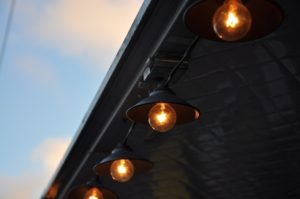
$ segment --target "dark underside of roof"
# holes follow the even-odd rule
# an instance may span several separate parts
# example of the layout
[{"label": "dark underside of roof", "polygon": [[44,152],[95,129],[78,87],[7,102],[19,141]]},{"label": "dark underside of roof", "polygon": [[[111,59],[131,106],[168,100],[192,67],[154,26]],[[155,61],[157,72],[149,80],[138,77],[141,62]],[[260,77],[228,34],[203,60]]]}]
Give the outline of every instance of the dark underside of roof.
[{"label": "dark underside of roof", "polygon": [[[106,177],[102,179],[105,186],[117,192],[121,199],[296,199],[300,198],[300,44],[299,0],[277,0],[285,15],[283,23],[276,31],[266,37],[254,41],[234,44],[211,41],[201,38],[182,67],[176,74],[171,84],[171,88],[176,94],[201,110],[201,117],[199,121],[175,127],[171,132],[164,134],[154,133],[147,125],[137,125],[128,139],[129,145],[155,163],[154,168],[148,173],[136,176],[129,183],[116,183]],[[130,40],[117,56],[114,68],[108,75],[77,135],[71,148],[45,194],[44,198],[64,198],[72,187],[83,184],[93,176],[92,166],[106,155],[123,139],[130,124],[125,118],[125,110],[147,95],[148,91],[153,89],[161,79],[166,77],[171,68],[176,63],[195,36],[186,29],[182,19],[185,8],[196,1],[185,0],[154,0],[144,4],[142,16],[138,17],[133,25],[134,29],[129,34]],[[146,69],[151,73],[147,76],[142,72]]]}]

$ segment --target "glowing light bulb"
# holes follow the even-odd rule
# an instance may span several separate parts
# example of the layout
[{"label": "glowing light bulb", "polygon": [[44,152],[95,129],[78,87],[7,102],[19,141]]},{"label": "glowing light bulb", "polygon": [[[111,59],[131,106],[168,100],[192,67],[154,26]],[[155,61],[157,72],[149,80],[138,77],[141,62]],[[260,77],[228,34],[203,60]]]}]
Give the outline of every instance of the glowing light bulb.
[{"label": "glowing light bulb", "polygon": [[166,132],[172,129],[176,123],[176,112],[172,106],[167,103],[157,103],[157,104],[153,106],[149,112],[148,119],[148,121],[152,129],[159,132]]},{"label": "glowing light bulb", "polygon": [[248,9],[242,4],[241,0],[225,0],[222,6],[218,8],[214,14],[213,19],[213,27],[215,32],[218,36],[220,38],[227,41],[236,41],[243,38],[249,31],[251,27],[252,22],[252,18],[250,13]]},{"label": "glowing light bulb", "polygon": [[84,199],[104,199],[103,195],[99,189],[95,187],[90,188],[86,193],[85,192]]},{"label": "glowing light bulb", "polygon": [[113,179],[119,182],[125,182],[129,180],[133,177],[134,173],[134,166],[130,160],[126,159],[119,159],[121,160],[116,160],[111,164],[110,171],[111,175]]}]

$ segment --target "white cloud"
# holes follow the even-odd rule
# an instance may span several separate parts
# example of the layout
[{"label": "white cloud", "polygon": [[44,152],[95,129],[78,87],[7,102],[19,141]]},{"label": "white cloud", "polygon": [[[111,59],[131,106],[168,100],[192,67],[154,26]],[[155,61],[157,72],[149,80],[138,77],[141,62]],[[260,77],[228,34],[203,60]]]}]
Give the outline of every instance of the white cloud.
[{"label": "white cloud", "polygon": [[46,170],[50,175],[54,172],[68,147],[70,143],[70,139],[66,138],[49,138],[43,142],[33,150],[32,154],[31,158],[32,156],[33,161],[41,162],[43,166],[44,170]]},{"label": "white cloud", "polygon": [[[143,0],[60,0],[42,1],[35,0],[31,1],[18,1],[16,5],[14,24],[15,29],[12,33],[10,39],[20,50],[15,50],[21,57],[15,57],[16,61],[12,64],[17,64],[17,69],[34,81],[48,86],[57,80],[55,67],[65,67],[63,66],[54,66],[42,57],[38,57],[40,53],[30,56],[29,52],[39,52],[40,49],[46,51],[63,55],[80,62],[84,64],[87,70],[94,72],[98,72],[108,68],[120,45],[125,37],[136,14]],[[20,175],[13,176],[4,173],[0,173],[0,199],[15,199],[19,198],[26,199],[38,198],[43,190],[49,182],[71,139],[63,138],[49,138],[34,149],[25,164],[34,165],[38,165],[41,167],[37,169],[23,171]],[[22,54],[21,48],[29,49],[26,55]],[[20,41],[31,46],[18,46]]]},{"label": "white cloud", "polygon": [[40,165],[42,166],[38,169],[25,171],[20,175],[15,176],[11,176],[3,174],[0,174],[0,199],[15,199],[19,198],[26,199],[39,198],[46,187],[65,153],[68,146],[71,140],[67,138],[50,138],[45,140],[33,150],[31,156],[27,158],[29,162],[33,164]]},{"label": "white cloud", "polygon": [[20,1],[18,5],[20,16],[27,19],[25,31],[39,46],[47,46],[56,50],[65,55],[70,56],[83,62],[88,66],[95,64],[94,68],[101,69],[107,68],[125,37],[131,25],[142,2],[141,0],[54,0],[43,2],[43,6],[37,3],[30,4],[26,1]]},{"label": "white cloud", "polygon": [[47,87],[52,86],[56,84],[58,80],[57,76],[55,72],[55,67],[53,66],[49,63],[43,60],[36,56],[35,57],[28,55],[26,56],[22,56],[16,57],[15,61],[13,63],[18,71],[19,72],[38,85],[42,84],[42,85]]},{"label": "white cloud", "polygon": [[44,179],[41,177],[43,174],[41,171],[39,174],[35,173],[27,172],[29,173],[23,173],[22,175],[18,176],[14,176],[0,175],[0,198],[3,199],[16,199],[20,198],[29,199],[38,198],[37,191],[37,189],[44,189],[40,186],[43,184]]}]

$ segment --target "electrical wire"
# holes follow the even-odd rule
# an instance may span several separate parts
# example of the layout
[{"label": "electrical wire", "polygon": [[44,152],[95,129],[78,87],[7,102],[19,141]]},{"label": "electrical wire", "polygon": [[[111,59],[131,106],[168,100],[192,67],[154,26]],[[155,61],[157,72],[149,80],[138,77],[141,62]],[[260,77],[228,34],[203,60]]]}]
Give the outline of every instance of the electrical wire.
[{"label": "electrical wire", "polygon": [[1,47],[0,56],[0,72],[2,67],[2,66],[5,53],[6,48],[9,35],[11,25],[12,21],[15,8],[16,0],[11,0],[11,3],[8,17],[7,22],[5,28],[3,39]]},{"label": "electrical wire", "polygon": [[168,87],[170,82],[172,79],[174,75],[184,61],[187,56],[191,53],[191,51],[194,47],[200,38],[200,36],[197,36],[191,43],[187,48],[184,53],[181,59],[172,69],[168,77],[165,82],[164,81],[163,87]]},{"label": "electrical wire", "polygon": [[122,143],[126,145],[128,140],[129,135],[130,135],[134,128],[136,124],[135,122],[132,122],[130,127]]}]

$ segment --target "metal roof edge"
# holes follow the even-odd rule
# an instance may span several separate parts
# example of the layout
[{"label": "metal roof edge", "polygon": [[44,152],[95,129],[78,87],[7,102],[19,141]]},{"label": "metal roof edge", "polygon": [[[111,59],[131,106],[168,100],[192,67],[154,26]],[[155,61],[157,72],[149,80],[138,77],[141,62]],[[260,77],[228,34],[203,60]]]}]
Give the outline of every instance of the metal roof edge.
[{"label": "metal roof edge", "polygon": [[142,20],[145,13],[151,2],[151,0],[144,0],[143,4],[139,10],[137,15],[132,24],[127,34],[116,55],[99,88],[83,118],[74,136],[58,166],[45,190],[44,191],[42,195],[42,198],[47,198],[46,196],[49,190],[49,189],[55,180],[55,179],[61,170],[64,163],[77,140],[84,127],[87,120],[91,114],[92,110],[93,111],[96,104],[101,97],[101,95],[106,86],[107,86],[108,82],[117,66],[120,60],[128,46]]},{"label": "metal roof edge", "polygon": [[[122,68],[120,65],[122,61],[130,52],[134,50],[134,46],[131,44],[137,41],[142,33],[145,34],[144,25],[150,20],[152,12],[158,2],[165,5],[172,3],[176,4],[176,10],[172,12],[172,17],[164,21],[156,16],[155,20],[163,21],[160,25],[164,23],[163,29],[159,30],[159,37],[156,38],[156,42],[147,45],[151,45],[151,53],[147,53],[148,58],[149,57],[153,56],[156,51],[164,40],[168,34],[176,20],[179,17],[189,0],[178,0],[174,1],[168,0],[169,1],[153,0],[145,0],[127,35],[108,71],[101,85],[79,127],[58,168],[52,178],[47,188],[44,192],[42,198],[49,198],[47,195],[49,191],[59,178],[66,170],[68,161],[72,155],[74,156],[75,145],[78,149],[78,145],[82,140],[82,134],[89,120],[95,119],[92,116],[96,106],[100,106],[99,104],[106,96],[112,88],[116,77]],[[98,143],[101,138],[113,121],[115,116],[117,115],[125,99],[124,97],[119,104],[117,104],[115,109],[111,111],[111,118],[108,118],[107,122],[100,130],[101,132],[97,134],[93,146]],[[128,97],[135,85],[142,76],[145,66],[137,66],[139,67],[138,71],[135,71],[135,76],[132,76],[132,81],[124,95]],[[67,185],[64,185],[63,192],[58,195],[58,198],[62,198],[75,177],[86,160],[83,157],[83,163],[80,163],[79,167],[72,175],[68,181]],[[161,9],[159,13],[163,13]]]}]

